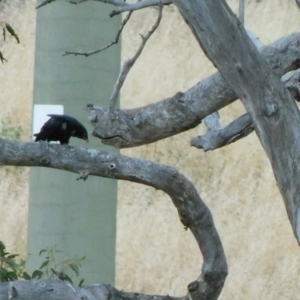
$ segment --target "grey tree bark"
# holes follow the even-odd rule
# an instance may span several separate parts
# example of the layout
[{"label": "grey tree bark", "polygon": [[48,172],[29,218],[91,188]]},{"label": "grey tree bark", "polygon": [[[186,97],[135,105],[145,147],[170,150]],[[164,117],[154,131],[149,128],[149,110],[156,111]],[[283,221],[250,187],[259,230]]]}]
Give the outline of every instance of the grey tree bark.
[{"label": "grey tree bark", "polygon": [[[206,150],[213,144],[218,147],[244,136],[254,128],[271,162],[278,185],[286,205],[287,210],[296,238],[300,241],[299,214],[299,187],[297,183],[300,173],[298,162],[300,157],[299,136],[300,115],[292,95],[281,82],[279,77],[291,70],[297,69],[299,64],[300,34],[294,34],[267,47],[261,48],[261,55],[251,41],[241,23],[231,11],[224,0],[173,0],[205,53],[217,67],[220,72],[199,83],[184,93],[178,92],[175,96],[140,109],[114,111],[114,118],[110,117],[109,112],[93,105],[89,105],[90,119],[95,128],[93,134],[107,143],[120,147],[130,147],[152,142],[178,133],[198,125],[204,117],[231,103],[240,97],[249,112],[222,130],[216,122],[205,136],[191,141]],[[210,212],[200,197],[192,183],[174,168],[148,161],[90,149],[42,143],[24,143],[8,141],[0,138],[0,164],[7,165],[56,168],[80,174],[79,179],[87,179],[89,175],[107,177],[141,183],[161,190],[168,194],[176,207],[181,221],[186,229],[190,229],[198,244],[203,257],[203,263],[200,276],[188,285],[188,295],[178,298],[163,296],[135,294],[119,291],[109,285],[94,285],[84,288],[78,288],[60,280],[45,280],[19,281],[0,284],[0,299],[21,299],[25,300],[46,299],[116,300],[121,299],[128,300],[147,299],[162,300],[173,299],[212,300],[217,299],[221,292],[227,275],[227,265],[224,251]],[[124,11],[133,11],[151,5],[164,4],[168,5],[172,2],[154,0],[140,1],[134,6],[120,0],[97,0],[117,6],[114,14]],[[71,0],[72,3],[81,3],[89,0]],[[45,0],[40,6],[45,5],[56,0]],[[206,137],[212,144],[207,144]]]},{"label": "grey tree bark", "polygon": [[300,243],[300,187],[298,180],[300,173],[300,167],[298,163],[300,156],[300,114],[294,100],[289,92],[281,82],[279,77],[272,71],[254,46],[240,22],[230,9],[225,0],[210,0],[206,1],[188,0],[173,0],[174,4],[178,7],[182,15],[208,58],[213,61],[223,76],[239,96],[244,104],[253,121],[254,128],[270,160],[278,186],[284,200],[287,211],[296,239]]}]

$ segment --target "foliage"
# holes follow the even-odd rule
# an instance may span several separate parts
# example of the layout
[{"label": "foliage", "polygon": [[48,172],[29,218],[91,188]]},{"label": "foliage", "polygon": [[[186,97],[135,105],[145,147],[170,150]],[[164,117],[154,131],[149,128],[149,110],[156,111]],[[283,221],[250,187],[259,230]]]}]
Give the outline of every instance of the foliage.
[{"label": "foliage", "polygon": [[17,126],[15,127],[11,125],[11,123],[10,118],[6,118],[6,119],[1,121],[1,125],[0,136],[6,139],[11,140],[21,140],[21,137],[23,133],[23,130],[21,126]]},{"label": "foliage", "polygon": [[[6,39],[6,34],[7,32],[10,33],[11,36],[15,38],[18,44],[20,43],[20,40],[18,36],[13,28],[9,23],[3,22],[0,21],[0,27],[2,27],[2,31],[4,42]],[[0,50],[0,59],[3,64],[4,61],[8,62],[7,61],[3,55],[3,54]]]},{"label": "foliage", "polygon": [[[22,259],[17,261],[18,254],[13,254],[6,252],[4,243],[0,240],[0,282],[6,282],[23,279],[28,280],[32,279],[51,278],[57,277],[63,280],[67,280],[71,283],[73,283],[72,277],[76,276],[79,277],[79,268],[81,267],[81,263],[85,258],[85,256],[80,258],[65,259],[65,260],[57,262],[56,253],[62,253],[62,251],[55,249],[55,247],[40,250],[39,256],[44,256],[44,260],[39,268],[33,271],[30,276],[25,270],[26,261]],[[84,279],[80,279],[79,286],[83,286]]]}]

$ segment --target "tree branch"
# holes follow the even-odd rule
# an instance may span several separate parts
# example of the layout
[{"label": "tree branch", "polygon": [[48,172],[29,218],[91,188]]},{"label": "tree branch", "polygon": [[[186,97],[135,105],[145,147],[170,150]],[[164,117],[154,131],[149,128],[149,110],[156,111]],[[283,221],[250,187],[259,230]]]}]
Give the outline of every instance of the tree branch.
[{"label": "tree branch", "polygon": [[254,129],[251,118],[249,114],[245,114],[240,117],[222,129],[215,131],[208,131],[205,135],[196,137],[191,140],[190,145],[205,151],[214,150],[221,147],[228,145],[240,139],[249,135]]},{"label": "tree branch", "polygon": [[79,287],[73,286],[65,281],[61,280],[48,279],[46,280],[25,280],[10,282],[0,283],[0,300],[8,299],[37,300],[61,300],[65,299],[72,300],[79,300],[77,299],[86,300],[187,300],[186,298],[152,295],[147,295],[136,293],[127,293],[116,289],[110,285],[106,284],[95,284],[81,288]]},{"label": "tree branch", "polygon": [[158,16],[156,21],[152,27],[149,31],[145,36],[141,35],[140,35],[142,39],[142,42],[135,55],[130,59],[129,59],[124,63],[117,80],[114,86],[112,94],[109,101],[109,109],[111,121],[115,119],[114,112],[115,114],[115,109],[119,93],[122,87],[129,72],[136,61],[142,52],[148,40],[158,27],[162,18],[162,11],[163,7],[162,4],[159,8]]},{"label": "tree branch", "polygon": [[[172,0],[146,0],[140,1],[133,3],[128,3],[122,0],[93,0],[96,1],[111,4],[116,6],[116,9],[111,12],[109,16],[112,17],[126,11],[134,11],[142,9],[153,6],[165,5],[169,5],[172,4]],[[89,0],[69,0],[70,3],[74,4],[78,4]]]},{"label": "tree branch", "polygon": [[[198,83],[184,93],[180,92],[173,96],[164,100],[140,108],[127,110],[115,110],[116,119],[112,121],[109,117],[109,111],[100,107],[89,105],[90,114],[90,121],[94,127],[93,131],[93,135],[102,139],[103,143],[122,148],[133,147],[154,142],[190,129],[200,124],[203,118],[235,101],[238,97],[219,73],[218,72]],[[267,46],[261,47],[259,51],[269,65],[277,75],[281,76],[290,71],[298,68],[300,60],[300,33],[296,33],[281,39]]]},{"label": "tree branch", "polygon": [[113,41],[107,45],[99,49],[89,52],[66,51],[63,55],[64,56],[72,54],[76,56],[77,55],[82,55],[86,57],[90,56],[91,55],[96,54],[105,50],[118,43],[119,41],[120,36],[125,26],[129,20],[133,12],[129,12],[123,20],[120,28],[118,31],[114,41]]},{"label": "tree branch", "polygon": [[[249,135],[254,129],[251,117],[247,113],[234,121],[224,128],[219,130],[218,125],[214,125],[214,120],[211,118],[209,127],[210,129],[205,135],[196,137],[191,140],[190,145],[205,151],[214,150],[234,142]],[[299,102],[300,100],[300,71],[299,69],[294,72],[291,72],[284,76],[283,76],[282,80],[287,88],[291,93],[294,99]],[[203,119],[205,122],[207,118],[213,116],[211,115]]]},{"label": "tree branch", "polygon": [[227,275],[227,267],[226,260],[222,245],[218,234],[214,225],[213,219],[208,208],[202,200],[191,182],[175,169],[166,165],[158,164],[148,161],[92,149],[66,146],[55,144],[48,144],[44,142],[36,143],[26,143],[6,141],[0,137],[0,165],[29,166],[40,166],[70,171],[81,175],[86,174],[111,178],[126,180],[150,186],[163,191],[169,195],[178,211],[179,217],[185,228],[189,228],[193,234],[198,244],[203,256],[203,261],[202,272],[199,278],[201,293],[209,295],[213,293],[220,293]]},{"label": "tree branch", "polygon": [[[283,197],[289,218],[296,238],[300,245],[300,187],[298,181],[300,174],[300,134],[299,130],[300,124],[300,114],[293,98],[281,82],[279,77],[270,69],[249,38],[244,28],[224,0],[205,1],[193,0],[174,0],[173,2],[178,8],[182,16],[186,20],[198,42],[208,56],[240,97],[253,121],[255,130],[270,160],[278,187]],[[217,24],[214,20],[218,20]]]},{"label": "tree branch", "polygon": [[40,9],[39,8],[48,4],[55,1],[56,0],[46,0],[42,1],[42,3],[36,6],[36,9]]}]

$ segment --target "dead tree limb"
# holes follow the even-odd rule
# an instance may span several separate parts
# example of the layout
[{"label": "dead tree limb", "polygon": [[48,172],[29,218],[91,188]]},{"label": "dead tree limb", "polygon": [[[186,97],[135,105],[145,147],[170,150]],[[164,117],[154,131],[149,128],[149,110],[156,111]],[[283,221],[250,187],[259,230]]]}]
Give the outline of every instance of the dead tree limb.
[{"label": "dead tree limb", "polygon": [[272,71],[249,38],[244,28],[224,0],[203,1],[195,0],[173,0],[183,17],[187,22],[198,42],[206,54],[213,62],[224,77],[240,97],[252,119],[255,130],[270,160],[278,187],[283,197],[289,218],[296,238],[300,245],[300,187],[298,179],[300,175],[300,131],[300,114],[293,98],[280,80],[279,76]]},{"label": "dead tree limb", "polygon": [[[202,272],[199,278],[201,285],[200,289],[203,295],[215,295],[221,292],[227,273],[227,265],[224,251],[211,214],[208,208],[202,200],[192,183],[174,168],[144,160],[124,156],[112,153],[90,149],[52,144],[48,145],[46,142],[36,143],[32,142],[30,143],[12,142],[0,138],[0,165],[29,166],[29,167],[40,166],[70,171],[81,175],[86,174],[130,181],[150,186],[163,191],[169,195],[178,211],[179,217],[185,228],[189,228],[193,234],[200,248],[203,258]],[[205,299],[217,299],[215,298],[202,298]]]},{"label": "dead tree limb", "polygon": [[110,118],[115,121],[114,115],[118,97],[121,89],[124,83],[129,72],[136,61],[142,52],[147,42],[152,35],[158,27],[162,18],[162,12],[163,6],[160,6],[159,9],[158,16],[155,23],[145,36],[141,34],[142,42],[140,46],[137,51],[133,57],[125,61],[120,72],[116,82],[114,86],[112,94],[110,98],[109,103]]},{"label": "dead tree limb", "polygon": [[[90,118],[91,122],[94,127],[93,131],[93,135],[102,139],[103,143],[122,148],[132,147],[154,142],[167,137],[172,136],[195,127],[200,124],[202,119],[235,101],[238,97],[218,72],[200,82],[183,93],[179,92],[175,95],[166,99],[143,107],[129,110],[123,109],[115,111],[116,118],[113,122],[109,117],[109,111],[103,108],[91,105],[88,107],[91,113]],[[262,56],[277,75],[281,76],[292,70],[298,69],[300,60],[300,34],[296,33],[281,39],[269,45],[259,49]]]}]

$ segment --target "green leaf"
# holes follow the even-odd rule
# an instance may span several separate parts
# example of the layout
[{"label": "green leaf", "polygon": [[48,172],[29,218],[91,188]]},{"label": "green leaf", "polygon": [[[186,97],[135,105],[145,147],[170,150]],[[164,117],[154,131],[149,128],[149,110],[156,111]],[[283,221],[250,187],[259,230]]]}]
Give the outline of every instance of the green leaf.
[{"label": "green leaf", "polygon": [[[4,61],[8,62],[7,61],[4,57],[1,51],[0,52],[0,59],[3,64]],[[0,253],[1,255],[1,251]]]},{"label": "green leaf", "polygon": [[0,282],[4,282],[9,281],[7,274],[8,272],[6,269],[2,268],[0,270]]},{"label": "green leaf", "polygon": [[79,287],[83,287],[83,285],[84,279],[81,279],[78,285]]},{"label": "green leaf", "polygon": [[71,282],[69,283],[73,284],[72,280],[66,273],[65,276],[65,280]]},{"label": "green leaf", "polygon": [[17,35],[12,27],[7,23],[5,23],[6,28],[9,33],[17,40],[17,43],[20,43],[20,41]]},{"label": "green leaf", "polygon": [[47,252],[47,250],[46,249],[41,249],[43,250],[40,250],[39,255],[40,257],[42,253]]},{"label": "green leaf", "polygon": [[5,251],[5,246],[1,240],[0,242],[0,253],[1,257],[5,252],[4,249]]},{"label": "green leaf", "polygon": [[45,260],[47,261],[44,261],[41,265],[39,269],[41,269],[48,265],[49,261],[50,260]]},{"label": "green leaf", "polygon": [[6,257],[9,259],[11,259],[16,257],[20,255],[17,254],[11,254]]},{"label": "green leaf", "polygon": [[18,265],[14,260],[6,258],[2,260],[4,260],[4,261],[9,267],[13,269],[17,269],[18,267]]},{"label": "green leaf", "polygon": [[17,280],[18,280],[18,276],[15,272],[11,271],[7,273],[8,278],[9,276],[10,281]]},{"label": "green leaf", "polygon": [[71,269],[75,272],[78,277],[79,274],[79,270],[78,265],[74,263],[70,263],[69,265]]},{"label": "green leaf", "polygon": [[53,268],[50,268],[51,272],[54,274],[58,277],[59,277],[58,271],[57,273]]},{"label": "green leaf", "polygon": [[30,275],[26,272],[23,272],[22,278],[26,280],[30,280],[31,279]]},{"label": "green leaf", "polygon": [[43,274],[43,272],[39,270],[35,270],[32,274],[31,278],[32,277],[33,280],[35,278],[40,279]]}]

